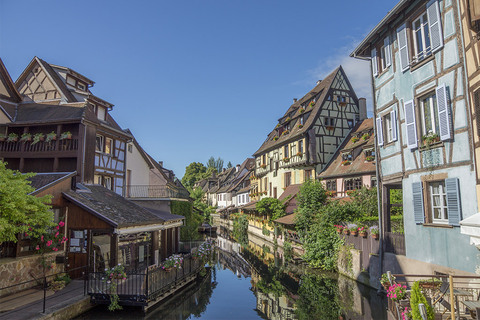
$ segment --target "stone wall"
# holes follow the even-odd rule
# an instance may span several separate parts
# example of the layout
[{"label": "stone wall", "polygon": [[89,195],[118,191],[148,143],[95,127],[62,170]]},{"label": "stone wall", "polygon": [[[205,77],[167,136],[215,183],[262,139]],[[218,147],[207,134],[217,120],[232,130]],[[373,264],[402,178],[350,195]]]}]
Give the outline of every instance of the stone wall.
[{"label": "stone wall", "polygon": [[[35,286],[42,283],[43,269],[41,262],[41,256],[37,254],[34,255],[16,258],[10,258],[0,259],[0,297],[21,291]],[[46,273],[47,276],[64,271],[64,265],[53,263],[53,268],[46,268],[49,270]],[[46,260],[50,262],[54,262],[57,255],[62,255],[65,253],[60,251],[56,253],[50,253],[45,255]],[[1,289],[12,286],[14,287],[6,289]]]}]

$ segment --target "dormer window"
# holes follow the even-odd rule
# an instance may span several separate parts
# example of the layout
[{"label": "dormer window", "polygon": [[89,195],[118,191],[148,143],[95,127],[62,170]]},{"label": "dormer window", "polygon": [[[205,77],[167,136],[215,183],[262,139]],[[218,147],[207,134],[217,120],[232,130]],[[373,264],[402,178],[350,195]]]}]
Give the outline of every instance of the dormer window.
[{"label": "dormer window", "polygon": [[82,82],[77,82],[77,88],[78,88],[83,91],[86,91],[86,87],[85,84],[81,83]]},{"label": "dormer window", "polygon": [[84,84],[86,83],[80,81],[75,78],[68,75],[67,75],[66,79],[66,83],[71,86],[75,87],[83,91],[86,91],[87,89],[87,84]]},{"label": "dormer window", "polygon": [[351,152],[344,152],[346,153],[342,153],[342,161],[351,161],[353,160],[353,156]]},{"label": "dormer window", "polygon": [[105,121],[106,117],[106,108],[105,108],[101,106],[97,106],[96,109],[97,118],[100,120]]},{"label": "dormer window", "polygon": [[364,154],[365,154],[366,161],[371,161],[375,160],[375,152],[374,148],[370,148],[372,149],[368,149],[364,150]]}]

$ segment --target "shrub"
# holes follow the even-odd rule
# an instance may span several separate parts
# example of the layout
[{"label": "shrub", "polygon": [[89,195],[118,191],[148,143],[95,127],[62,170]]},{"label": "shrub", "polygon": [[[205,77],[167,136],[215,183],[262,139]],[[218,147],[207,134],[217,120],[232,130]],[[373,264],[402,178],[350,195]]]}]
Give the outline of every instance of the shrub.
[{"label": "shrub", "polygon": [[422,320],[422,319],[419,308],[419,304],[423,303],[425,305],[427,313],[427,319],[430,320],[434,320],[435,317],[434,312],[431,305],[427,303],[427,301],[420,289],[419,282],[420,281],[417,281],[413,284],[412,289],[410,295],[411,295],[410,300],[411,313],[412,313],[413,320]]}]

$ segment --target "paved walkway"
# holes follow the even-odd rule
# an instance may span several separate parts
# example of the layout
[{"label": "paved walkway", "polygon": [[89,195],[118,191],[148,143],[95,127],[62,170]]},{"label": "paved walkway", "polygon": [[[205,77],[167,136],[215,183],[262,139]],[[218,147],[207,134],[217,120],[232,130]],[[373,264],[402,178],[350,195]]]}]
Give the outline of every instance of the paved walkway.
[{"label": "paved walkway", "polygon": [[[73,280],[70,284],[63,289],[55,293],[47,292],[46,306],[46,310],[45,314],[42,313],[43,309],[43,291],[32,289],[28,290],[12,295],[6,297],[0,298],[0,320],[12,320],[35,319],[39,319],[45,317],[45,316],[86,298],[89,296],[84,296],[84,284],[83,280]],[[10,311],[4,311],[8,309]]]}]

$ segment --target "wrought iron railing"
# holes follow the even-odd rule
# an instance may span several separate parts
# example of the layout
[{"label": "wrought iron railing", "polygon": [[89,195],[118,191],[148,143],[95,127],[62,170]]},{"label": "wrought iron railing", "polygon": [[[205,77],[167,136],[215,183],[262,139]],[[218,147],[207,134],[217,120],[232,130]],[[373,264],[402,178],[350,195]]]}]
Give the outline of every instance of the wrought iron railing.
[{"label": "wrought iron railing", "polygon": [[169,187],[165,186],[157,185],[126,185],[126,196],[129,198],[180,198],[187,199],[189,198],[189,194],[187,190],[177,189],[173,189]]}]

